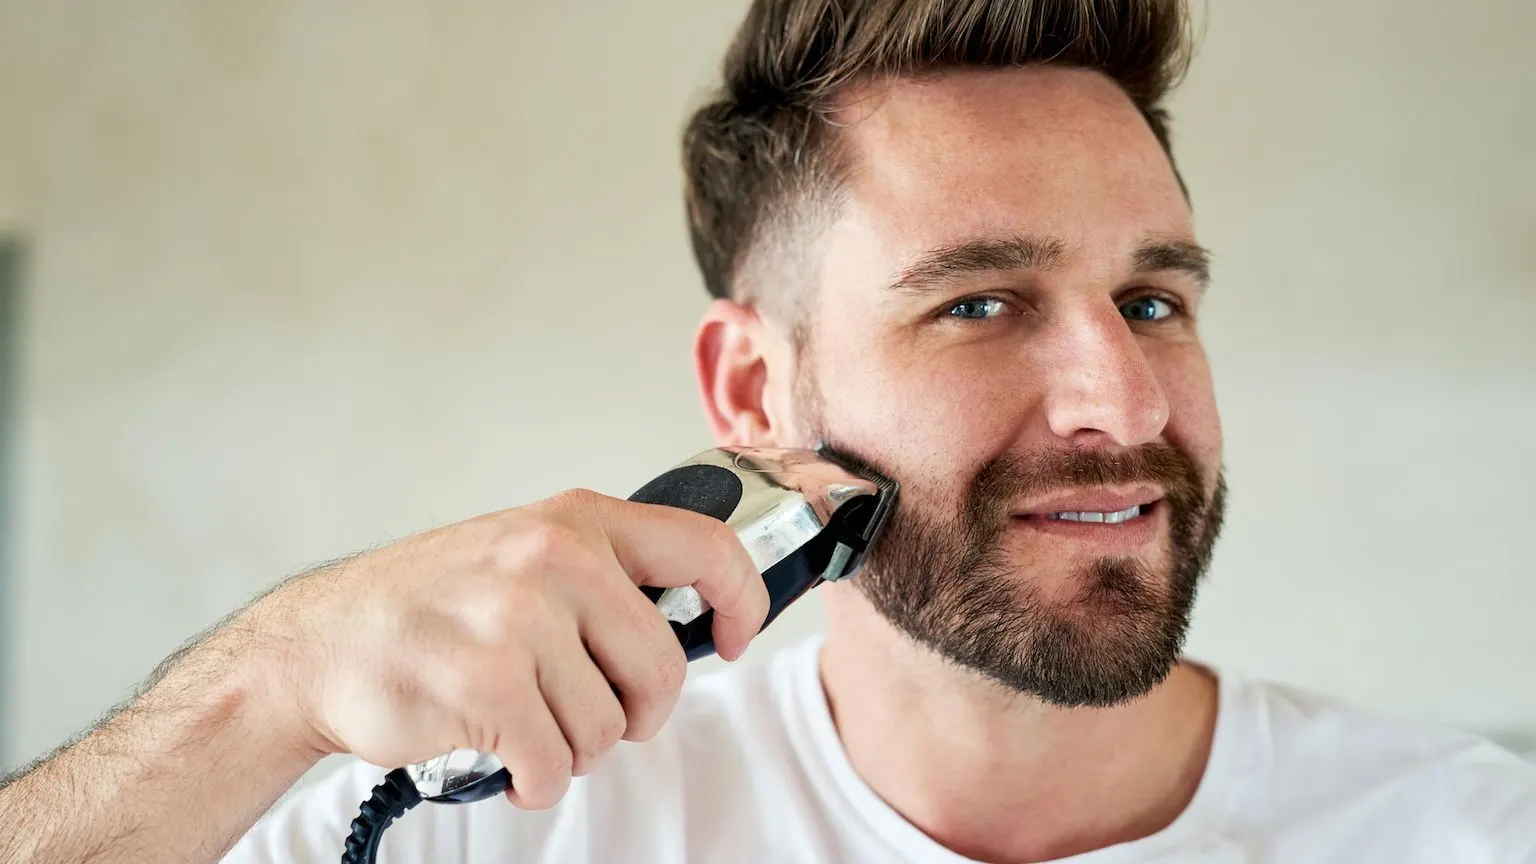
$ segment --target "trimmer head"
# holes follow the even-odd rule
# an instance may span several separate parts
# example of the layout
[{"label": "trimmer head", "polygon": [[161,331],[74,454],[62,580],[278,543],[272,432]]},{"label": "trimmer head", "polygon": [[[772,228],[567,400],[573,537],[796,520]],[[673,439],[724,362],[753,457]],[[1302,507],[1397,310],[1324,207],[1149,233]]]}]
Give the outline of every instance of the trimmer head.
[{"label": "trimmer head", "polygon": [[[795,600],[822,581],[834,581],[854,575],[861,567],[896,503],[898,487],[894,480],[828,447],[815,449],[719,448],[706,451],[643,486],[629,500],[681,507],[724,521],[732,528],[763,575],[771,602],[764,628]],[[713,654],[712,614],[694,588],[644,589],[675,629],[690,660]]]}]

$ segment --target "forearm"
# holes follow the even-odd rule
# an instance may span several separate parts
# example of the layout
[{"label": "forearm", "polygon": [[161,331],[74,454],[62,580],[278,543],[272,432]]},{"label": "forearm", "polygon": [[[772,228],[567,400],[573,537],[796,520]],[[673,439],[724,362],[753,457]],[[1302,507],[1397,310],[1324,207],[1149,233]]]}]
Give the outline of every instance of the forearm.
[{"label": "forearm", "polygon": [[66,862],[215,861],[324,753],[305,734],[281,685],[281,652],[260,645],[249,611],[162,666],[148,690],[90,733],[0,788],[0,861]]}]

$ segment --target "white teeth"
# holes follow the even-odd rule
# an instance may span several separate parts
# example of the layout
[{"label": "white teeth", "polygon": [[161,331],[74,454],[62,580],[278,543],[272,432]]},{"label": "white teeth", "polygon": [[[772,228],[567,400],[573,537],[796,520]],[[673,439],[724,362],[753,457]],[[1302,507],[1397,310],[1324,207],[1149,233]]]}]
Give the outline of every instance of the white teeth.
[{"label": "white teeth", "polygon": [[1138,504],[1120,511],[1110,512],[1088,511],[1066,511],[1051,514],[1050,519],[1063,521],[1118,524],[1141,515],[1141,508]]},{"label": "white teeth", "polygon": [[1117,524],[1128,520],[1134,518],[1140,514],[1140,505],[1134,505],[1116,513],[1106,514],[1105,522],[1110,523]]}]

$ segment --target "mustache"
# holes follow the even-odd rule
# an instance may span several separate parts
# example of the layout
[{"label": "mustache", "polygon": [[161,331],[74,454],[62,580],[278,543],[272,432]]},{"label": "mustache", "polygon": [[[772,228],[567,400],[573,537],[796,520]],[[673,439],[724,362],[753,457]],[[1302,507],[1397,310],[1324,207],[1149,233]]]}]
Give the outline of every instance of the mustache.
[{"label": "mustache", "polygon": [[[1176,523],[1188,524],[1209,507],[1200,472],[1192,456],[1168,443],[1154,442],[1122,450],[1074,448],[1066,449],[1046,449],[1000,456],[985,463],[973,477],[962,503],[962,525],[972,532],[995,530],[1010,515],[1017,501],[1041,497],[1055,492],[1082,487],[1145,484],[1160,486],[1164,491]],[[817,430],[817,446],[851,465],[898,479],[889,467],[834,440],[822,430]],[[898,506],[895,519],[904,522],[905,508]]]},{"label": "mustache", "polygon": [[1124,450],[1079,449],[1056,450],[1004,455],[990,461],[979,470],[971,485],[966,510],[970,521],[995,522],[1006,517],[1018,501],[1041,497],[1057,491],[1083,487],[1140,484],[1150,484],[1162,487],[1175,513],[1196,513],[1204,509],[1205,500],[1200,474],[1193,460],[1179,449],[1165,443],[1151,443]]}]

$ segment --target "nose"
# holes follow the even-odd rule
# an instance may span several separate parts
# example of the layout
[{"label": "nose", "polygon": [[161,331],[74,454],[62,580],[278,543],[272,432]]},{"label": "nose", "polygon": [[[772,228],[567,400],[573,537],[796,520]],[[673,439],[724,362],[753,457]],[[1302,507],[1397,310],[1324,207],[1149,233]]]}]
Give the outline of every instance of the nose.
[{"label": "nose", "polygon": [[1158,439],[1169,418],[1169,401],[1142,344],[1114,303],[1105,299],[1063,315],[1054,328],[1045,402],[1046,419],[1052,433],[1063,440],[1078,445],[1111,444],[1129,448]]}]

